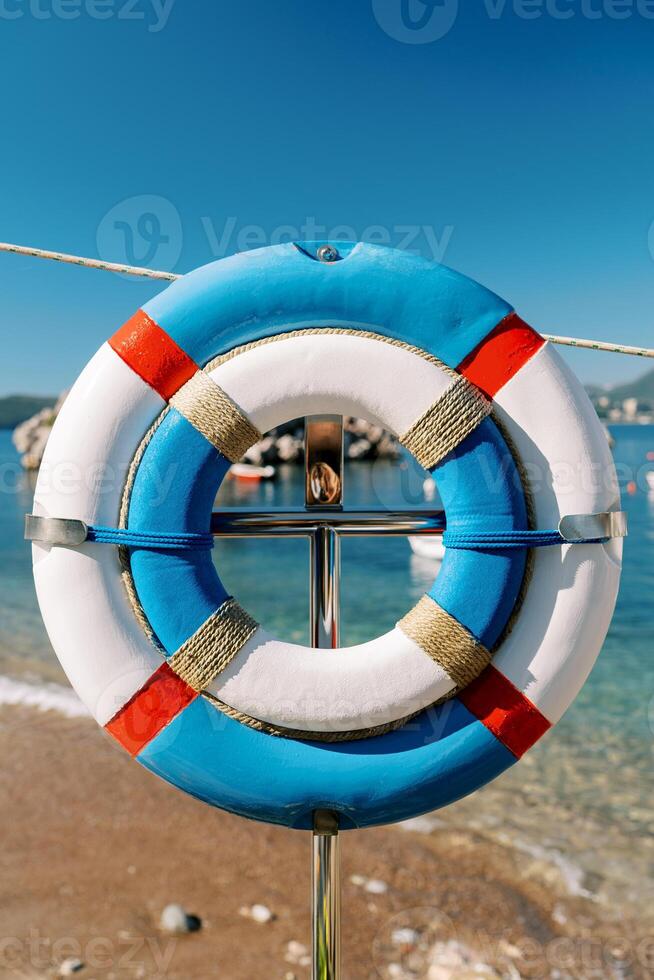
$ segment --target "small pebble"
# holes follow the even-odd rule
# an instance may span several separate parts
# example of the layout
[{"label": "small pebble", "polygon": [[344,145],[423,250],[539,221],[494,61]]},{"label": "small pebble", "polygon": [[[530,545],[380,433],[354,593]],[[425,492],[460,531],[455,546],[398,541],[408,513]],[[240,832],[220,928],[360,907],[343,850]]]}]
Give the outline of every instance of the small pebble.
[{"label": "small pebble", "polygon": [[271,910],[266,906],[262,904],[256,904],[250,907],[246,906],[240,907],[239,914],[245,917],[250,918],[257,923],[264,924],[272,920],[274,916]]},{"label": "small pebble", "polygon": [[310,965],[311,959],[308,948],[303,944],[297,941],[293,940],[287,944],[285,957],[286,961],[293,964],[305,966]]},{"label": "small pebble", "polygon": [[383,894],[387,892],[388,886],[385,882],[377,879],[369,879],[365,885],[365,890],[372,894]]},{"label": "small pebble", "polygon": [[350,876],[350,882],[355,885],[359,887],[365,885],[367,879],[363,876],[359,874],[354,874]]},{"label": "small pebble", "polygon": [[65,977],[70,976],[80,971],[84,968],[84,964],[80,959],[74,958],[69,958],[62,962],[59,967],[59,976]]},{"label": "small pebble", "polygon": [[399,946],[414,946],[418,941],[419,937],[417,931],[410,928],[400,928],[393,931],[391,937],[393,943]]},{"label": "small pebble", "polygon": [[267,906],[260,904],[254,904],[251,909],[251,916],[254,921],[263,924],[269,922],[273,918],[273,914]]},{"label": "small pebble", "polygon": [[183,934],[198,931],[201,927],[202,923],[200,918],[194,915],[188,914],[181,905],[173,903],[166,906],[161,913],[160,923],[160,927],[163,931],[175,934]]}]

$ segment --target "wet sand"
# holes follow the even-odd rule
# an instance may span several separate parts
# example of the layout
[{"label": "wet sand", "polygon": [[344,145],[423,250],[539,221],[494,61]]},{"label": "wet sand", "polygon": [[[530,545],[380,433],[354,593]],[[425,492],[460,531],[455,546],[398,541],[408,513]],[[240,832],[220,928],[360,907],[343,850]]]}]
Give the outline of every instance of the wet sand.
[{"label": "wet sand", "polygon": [[[70,956],[85,962],[80,978],[166,977],[175,980],[216,977],[232,980],[303,980],[311,972],[292,942],[310,945],[309,892],[310,847],[308,835],[246,821],[214,810],[178,792],[139,767],[90,721],[6,705],[0,711],[0,836],[0,977],[56,977],[59,964]],[[654,976],[654,933],[645,918],[608,921],[595,902],[566,893],[554,870],[467,828],[445,827],[420,819],[407,826],[344,833],[342,840],[343,874],[343,980],[497,977],[645,978]],[[163,907],[177,901],[203,921],[201,930],[181,937],[167,936],[157,927]],[[239,911],[256,903],[269,907],[275,917],[261,925]]]}]

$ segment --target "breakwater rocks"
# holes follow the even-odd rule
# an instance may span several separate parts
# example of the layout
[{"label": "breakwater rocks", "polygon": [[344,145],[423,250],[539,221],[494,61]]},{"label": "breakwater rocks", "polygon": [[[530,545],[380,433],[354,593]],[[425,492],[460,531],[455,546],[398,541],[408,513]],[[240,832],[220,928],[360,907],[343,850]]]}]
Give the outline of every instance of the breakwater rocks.
[{"label": "breakwater rocks", "polygon": [[[304,444],[304,428],[302,420],[295,420],[273,430],[246,452],[244,460],[257,466],[284,463],[299,463],[303,462]],[[344,450],[346,459],[364,461],[382,458],[395,458],[398,454],[398,443],[394,436],[385,430],[364,420],[347,417],[344,420]]]},{"label": "breakwater rocks", "polygon": [[21,455],[21,463],[26,470],[37,470],[40,465],[48,438],[55,420],[68,392],[63,392],[52,407],[45,407],[31,417],[19,424],[13,431],[12,440],[16,448]]},{"label": "breakwater rocks", "polygon": [[[294,420],[271,431],[259,442],[250,448],[244,457],[245,461],[259,466],[283,463],[301,463],[303,459],[303,420]],[[398,442],[389,432],[364,420],[346,417],[344,421],[345,441],[345,457],[350,460],[372,460],[380,458],[395,458],[398,453]],[[15,447],[21,455],[21,462],[26,470],[35,470],[39,468],[52,426],[68,392],[63,392],[54,406],[44,408],[15,428],[12,436]]]}]

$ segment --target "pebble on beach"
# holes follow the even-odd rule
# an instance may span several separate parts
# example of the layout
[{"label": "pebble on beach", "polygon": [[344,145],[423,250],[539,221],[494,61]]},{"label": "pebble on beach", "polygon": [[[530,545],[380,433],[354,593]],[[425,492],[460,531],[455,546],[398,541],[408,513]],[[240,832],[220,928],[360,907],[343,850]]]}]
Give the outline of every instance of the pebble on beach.
[{"label": "pebble on beach", "polygon": [[379,895],[388,892],[388,885],[384,881],[377,879],[369,879],[364,886],[366,892]]},{"label": "pebble on beach", "polygon": [[370,894],[380,895],[384,894],[388,891],[388,887],[387,883],[379,879],[371,879],[359,874],[352,874],[350,877],[350,882],[357,887],[361,887]]},{"label": "pebble on beach", "polygon": [[74,958],[70,958],[63,961],[59,966],[58,975],[62,977],[71,976],[83,970],[84,964],[80,959]]},{"label": "pebble on beach", "polygon": [[285,958],[287,962],[295,965],[308,966],[312,963],[308,947],[302,943],[295,940],[292,940],[287,943]]},{"label": "pebble on beach", "polygon": [[273,912],[266,906],[262,904],[255,904],[251,906],[244,906],[239,909],[239,913],[243,916],[251,919],[260,924],[264,924],[270,922],[274,917]]},{"label": "pebble on beach", "polygon": [[198,916],[187,913],[185,909],[180,905],[175,903],[171,903],[164,908],[161,914],[160,921],[160,928],[166,932],[176,934],[184,934],[197,931],[201,928],[202,922]]}]

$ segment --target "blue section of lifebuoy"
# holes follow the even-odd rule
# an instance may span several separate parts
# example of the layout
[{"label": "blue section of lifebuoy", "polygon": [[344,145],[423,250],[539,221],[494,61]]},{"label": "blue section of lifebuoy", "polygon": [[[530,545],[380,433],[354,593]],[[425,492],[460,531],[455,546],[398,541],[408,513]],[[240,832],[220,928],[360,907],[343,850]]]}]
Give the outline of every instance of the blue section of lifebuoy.
[{"label": "blue section of lifebuoy", "polygon": [[[505,531],[522,530],[528,527],[525,500],[519,475],[511,454],[502,436],[493,422],[488,418],[440,464],[432,470],[444,506],[448,531],[454,532],[470,530]],[[446,550],[439,574],[429,594],[456,619],[468,628],[485,647],[492,649],[505,627],[517,600],[525,569],[526,553],[489,548],[476,550]]]},{"label": "blue section of lifebuoy", "polygon": [[202,267],[184,276],[146,304],[143,308],[199,365],[233,347],[272,334],[309,326],[347,326],[373,330],[426,350],[454,368],[513,308],[486,288],[452,270],[403,251],[365,243],[335,243],[344,258],[326,264],[313,258],[317,243],[290,243],[237,254]]},{"label": "blue section of lifebuoy", "polygon": [[339,812],[341,829],[370,826],[406,819],[451,803],[479,788],[514,764],[517,758],[456,699],[425,712],[399,730],[384,736],[346,743],[299,742],[259,733],[220,713],[202,697],[195,700],[137,755],[137,760],[152,772],[206,802],[250,818],[306,830],[311,829],[314,809],[329,809]]},{"label": "blue section of lifebuoy", "polygon": [[[231,464],[175,409],[170,409],[158,429],[144,454],[136,475],[130,501],[128,525],[133,530],[169,531],[172,527],[181,532],[207,532],[210,528],[210,518],[217,489]],[[215,610],[228,597],[213,564],[210,552],[195,551],[187,552],[132,548],[131,553],[131,568],[140,601],[160,643],[169,654],[175,651]]]},{"label": "blue section of lifebuoy", "polygon": [[[394,821],[447,804],[494,778],[516,759],[457,699],[423,713],[399,730],[376,738],[332,744],[281,739],[258,732],[222,714],[200,697],[166,727],[137,757],[143,764],[167,780],[210,803],[254,818],[308,829],[313,808],[335,808],[352,827]],[[392,250],[357,244],[341,260],[325,266],[291,244],[249,253],[208,266],[182,279],[148,304],[145,310],[200,364],[235,345],[301,326],[336,325],[366,329],[419,346],[453,366],[460,362],[511,309],[481,286],[449,270]],[[136,475],[129,508],[130,529],[207,533],[215,494],[229,463],[173,408],[151,437]],[[517,469],[502,437],[493,422],[488,419],[434,470],[450,528],[461,531],[474,524],[498,532],[527,528],[526,508]],[[132,571],[140,602],[161,645],[171,655],[227,597],[208,553],[133,549]],[[512,611],[524,575],[525,551],[486,550],[448,552],[431,595],[488,647],[496,642]]]}]

